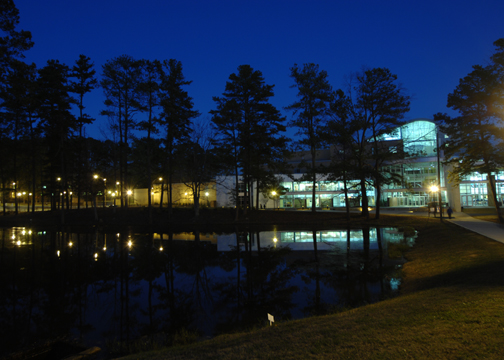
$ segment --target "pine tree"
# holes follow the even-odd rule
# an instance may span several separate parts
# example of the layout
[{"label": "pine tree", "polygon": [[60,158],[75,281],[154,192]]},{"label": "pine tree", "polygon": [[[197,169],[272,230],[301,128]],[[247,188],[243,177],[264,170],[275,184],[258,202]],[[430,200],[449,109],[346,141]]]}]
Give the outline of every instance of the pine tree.
[{"label": "pine tree", "polygon": [[125,198],[129,185],[128,158],[130,150],[131,133],[137,126],[135,114],[141,110],[141,92],[139,87],[142,77],[142,62],[134,59],[126,54],[110,60],[102,66],[102,79],[100,83],[106,97],[105,104],[108,108],[101,113],[115,120],[114,126],[118,130],[119,136],[119,170],[121,205],[129,205]]},{"label": "pine tree", "polygon": [[[404,93],[404,89],[397,82],[397,77],[388,68],[372,68],[356,74],[352,90],[349,96],[352,102],[351,113],[352,120],[360,127],[360,135],[365,135],[364,147],[361,151],[367,150],[371,165],[370,171],[376,193],[375,203],[376,207],[376,216],[377,220],[380,215],[381,189],[382,185],[389,180],[388,176],[382,172],[382,166],[388,161],[394,160],[398,155],[390,152],[388,146],[383,146],[383,135],[392,133],[397,130],[409,109],[410,97]],[[367,215],[367,198],[364,187],[364,181],[361,181],[361,190],[364,201],[366,197],[366,204],[362,203],[363,215]]]},{"label": "pine tree", "polygon": [[504,118],[503,108],[504,100],[503,82],[504,76],[504,39],[500,39],[495,42],[496,52],[492,55],[490,64],[486,66],[477,65],[473,66],[473,71],[460,80],[455,90],[448,95],[447,107],[459,112],[459,116],[451,117],[445,114],[437,113],[434,117],[447,137],[444,149],[446,162],[454,164],[449,176],[451,182],[458,183],[466,176],[475,171],[486,174],[491,194],[500,222],[504,222],[499,203],[502,199],[497,198],[495,179],[495,174],[504,164],[504,136],[502,129]]},{"label": "pine tree", "polygon": [[145,138],[146,152],[144,155],[144,160],[147,164],[148,198],[149,220],[150,224],[152,221],[152,187],[153,183],[152,176],[152,160],[154,148],[156,145],[152,138],[152,134],[158,134],[159,130],[157,126],[159,124],[159,120],[156,116],[156,108],[158,108],[160,104],[159,95],[160,79],[161,63],[155,59],[155,61],[143,60],[142,63],[142,80],[139,86],[141,97],[141,104],[143,113],[147,113],[147,119],[140,121],[138,125],[139,129],[147,132],[147,136]]},{"label": "pine tree", "polygon": [[296,117],[290,121],[289,125],[299,128],[297,135],[302,137],[297,143],[303,147],[307,147],[310,153],[310,163],[308,163],[308,173],[304,175],[303,180],[312,182],[312,212],[316,212],[316,191],[317,173],[325,171],[316,166],[316,161],[317,151],[321,149],[326,143],[327,122],[331,113],[331,102],[333,101],[334,95],[332,88],[328,81],[328,75],[326,71],[320,70],[318,65],[309,62],[300,69],[296,63],[291,69],[291,76],[296,83],[292,86],[298,89],[297,99],[299,100],[285,108],[291,110]]},{"label": "pine tree", "polygon": [[96,72],[93,68],[94,65],[89,58],[81,54],[71,70],[71,77],[75,79],[75,80],[71,82],[71,92],[77,94],[78,98],[79,117],[77,119],[79,135],[78,144],[78,153],[77,160],[78,164],[77,179],[77,206],[80,210],[80,202],[83,182],[82,169],[87,169],[85,179],[88,179],[89,175],[88,165],[82,162],[86,157],[82,133],[84,124],[90,124],[95,120],[83,112],[85,108],[83,100],[85,94],[89,93],[96,87],[98,83],[95,77]]},{"label": "pine tree", "polygon": [[[263,170],[267,169],[274,170],[273,164],[282,157],[285,148],[286,138],[278,135],[285,131],[284,120],[280,113],[268,100],[273,96],[273,85],[267,85],[261,72],[253,69],[250,65],[239,65],[237,73],[231,74],[227,83],[222,97],[213,97],[218,109],[209,112],[213,115],[212,121],[218,134],[216,143],[223,153],[229,154],[223,159],[232,172],[235,179],[235,197],[238,201],[240,191],[239,186],[240,174],[244,183],[245,201],[244,208],[252,207],[252,185],[254,181],[259,182],[266,176]],[[238,203],[236,217],[238,217]]]},{"label": "pine tree", "polygon": [[[68,160],[68,142],[71,135],[77,128],[77,122],[71,111],[71,105],[76,102],[69,94],[70,89],[68,81],[69,73],[69,68],[65,65],[56,60],[49,60],[46,66],[39,70],[38,86],[41,94],[41,102],[38,113],[45,136],[48,148],[50,187],[53,194],[68,193],[67,170]],[[64,203],[61,204],[62,223],[64,223]],[[56,198],[53,196],[52,207],[53,211],[56,207]],[[61,179],[57,185],[57,178]],[[68,206],[68,196],[67,199],[67,208]]]},{"label": "pine tree", "polygon": [[175,165],[175,157],[174,155],[177,145],[185,140],[189,136],[191,123],[193,119],[199,116],[199,112],[193,109],[193,104],[192,99],[182,87],[189,85],[193,82],[185,80],[182,69],[182,62],[172,59],[163,61],[161,66],[159,94],[162,111],[160,115],[160,123],[165,132],[165,149],[167,153],[167,167],[166,171],[168,176],[168,198],[169,214],[172,214],[172,188]]}]

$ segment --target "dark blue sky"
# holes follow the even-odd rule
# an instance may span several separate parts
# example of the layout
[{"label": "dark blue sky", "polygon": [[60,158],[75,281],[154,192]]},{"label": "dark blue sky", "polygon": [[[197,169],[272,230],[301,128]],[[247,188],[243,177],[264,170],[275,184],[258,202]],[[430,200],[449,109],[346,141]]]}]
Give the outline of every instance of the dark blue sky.
[{"label": "dark blue sky", "polygon": [[[504,0],[458,1],[357,0],[353,1],[237,0],[230,1],[152,0],[13,0],[20,11],[20,28],[31,31],[35,45],[26,55],[26,60],[41,67],[50,59],[56,59],[71,66],[81,53],[92,58],[98,74],[106,60],[125,54],[140,59],[176,59],[182,62],[186,79],[194,81],[187,89],[202,117],[207,118],[208,111],[215,107],[211,97],[222,95],[227,78],[242,64],[248,64],[263,73],[267,84],[275,84],[275,96],[271,102],[280,109],[294,101],[296,95],[289,69],[293,64],[316,63],[329,74],[329,80],[335,89],[343,86],[344,76],[363,67],[389,67],[413,98],[407,120],[422,117],[431,118],[435,112],[447,112],[446,103],[447,94],[455,88],[459,79],[470,72],[473,65],[486,63],[493,51],[493,42],[504,35]],[[107,121],[98,114],[104,108],[102,91],[98,89],[84,99],[88,114],[98,119],[86,132],[95,138],[103,138],[99,129],[106,129]]]}]

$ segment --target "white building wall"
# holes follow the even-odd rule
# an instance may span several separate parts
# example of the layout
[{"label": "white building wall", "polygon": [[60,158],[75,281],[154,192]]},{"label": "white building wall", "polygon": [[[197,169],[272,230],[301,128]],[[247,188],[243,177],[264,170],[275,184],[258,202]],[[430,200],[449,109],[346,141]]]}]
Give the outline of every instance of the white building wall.
[{"label": "white building wall", "polygon": [[218,208],[227,207],[235,207],[235,201],[233,198],[232,193],[235,188],[235,178],[231,176],[221,176],[216,178],[216,199]]}]

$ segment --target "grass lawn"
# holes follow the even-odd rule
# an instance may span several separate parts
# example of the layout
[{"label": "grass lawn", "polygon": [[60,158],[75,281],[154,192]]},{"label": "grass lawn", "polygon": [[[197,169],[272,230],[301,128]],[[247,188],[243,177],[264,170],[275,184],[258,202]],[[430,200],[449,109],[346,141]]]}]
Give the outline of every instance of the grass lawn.
[{"label": "grass lawn", "polygon": [[367,223],[378,225],[411,226],[418,230],[418,238],[413,249],[407,253],[408,263],[403,267],[404,277],[400,296],[378,303],[357,308],[336,314],[280,323],[244,333],[222,335],[210,340],[151,352],[132,355],[124,359],[503,359],[504,352],[504,245],[437,219],[412,216],[382,216],[381,220],[371,220]]}]

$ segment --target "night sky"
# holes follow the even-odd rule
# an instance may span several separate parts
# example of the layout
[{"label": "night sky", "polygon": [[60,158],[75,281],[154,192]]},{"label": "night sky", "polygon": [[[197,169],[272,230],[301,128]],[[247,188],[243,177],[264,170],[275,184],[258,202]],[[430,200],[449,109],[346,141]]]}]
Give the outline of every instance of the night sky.
[{"label": "night sky", "polygon": [[[194,82],[186,88],[203,120],[209,119],[208,111],[215,108],[212,96],[221,96],[228,78],[241,64],[248,64],[263,73],[266,83],[275,85],[275,95],[271,102],[280,109],[296,100],[289,69],[293,64],[316,63],[329,74],[329,79],[334,89],[343,88],[345,76],[366,67],[386,67],[398,76],[399,81],[413,98],[407,119],[430,118],[437,112],[450,112],[446,107],[447,94],[453,91],[460,78],[468,74],[475,63],[485,65],[493,51],[493,42],[504,35],[504,0],[458,1],[410,1],[406,0],[390,1],[381,0],[355,1],[264,1],[118,0],[14,0],[21,17],[19,29],[31,30],[35,46],[26,53],[26,61],[41,67],[51,58],[72,66],[80,53],[89,56],[94,63],[97,73],[101,75],[101,67],[107,60],[126,54],[138,59],[176,59],[182,62],[186,79]],[[106,130],[106,119],[98,114],[104,109],[102,89],[98,89],[84,98],[86,112],[98,120],[87,128],[87,134],[103,140],[102,130]]]}]

